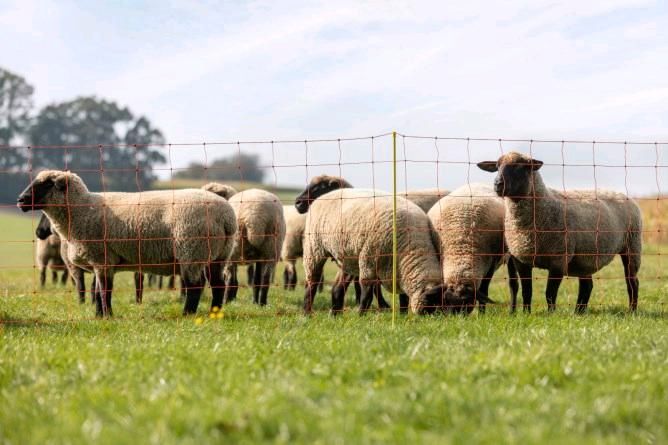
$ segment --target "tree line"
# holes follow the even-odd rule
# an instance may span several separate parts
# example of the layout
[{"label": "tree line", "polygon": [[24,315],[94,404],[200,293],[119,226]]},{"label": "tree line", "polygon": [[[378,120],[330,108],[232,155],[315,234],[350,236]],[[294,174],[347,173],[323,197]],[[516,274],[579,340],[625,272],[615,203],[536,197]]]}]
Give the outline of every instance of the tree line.
[{"label": "tree line", "polygon": [[[0,184],[0,202],[4,205],[11,203],[36,172],[43,169],[68,169],[80,175],[91,190],[133,191],[150,189],[151,185],[157,178],[155,168],[166,162],[164,151],[165,138],[163,132],[151,123],[147,117],[135,115],[131,110],[112,101],[90,96],[47,105],[35,113],[33,98],[35,88],[23,77],[0,67]],[[264,172],[260,169],[258,156],[239,153],[233,156],[212,161],[208,166],[206,178],[219,180],[243,180],[262,182]],[[174,175],[183,178],[200,179],[204,177],[204,164],[194,162]]]}]

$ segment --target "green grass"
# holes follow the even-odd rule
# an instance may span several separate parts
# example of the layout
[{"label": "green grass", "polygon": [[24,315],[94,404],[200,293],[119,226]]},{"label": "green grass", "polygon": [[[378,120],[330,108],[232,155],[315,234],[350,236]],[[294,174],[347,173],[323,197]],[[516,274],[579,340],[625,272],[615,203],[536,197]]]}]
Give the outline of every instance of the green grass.
[{"label": "green grass", "polygon": [[[559,297],[560,308],[548,316],[542,294],[545,276],[537,274],[534,314],[509,316],[506,306],[493,306],[486,315],[412,317],[400,316],[393,329],[389,312],[360,317],[355,314],[350,295],[347,312],[334,320],[325,313],[330,301],[325,292],[316,299],[317,314],[308,318],[300,314],[301,293],[272,289],[269,307],[258,308],[249,303],[248,289],[241,289],[238,301],[224,308],[223,318],[207,318],[208,301],[201,302],[198,317],[180,317],[181,305],[176,291],[148,289],[143,306],[134,304],[130,273],[119,274],[114,299],[115,318],[97,322],[90,304],[79,305],[71,288],[35,286],[31,243],[5,243],[33,238],[30,218],[0,214],[0,249],[12,251],[0,264],[0,430],[0,443],[211,443],[573,443],[666,443],[668,439],[668,328],[665,304],[666,281],[660,247],[650,245],[642,265],[640,311],[629,316],[619,260],[604,270],[596,281],[589,314],[582,316],[571,315],[577,291],[576,280],[565,281]],[[491,297],[507,302],[503,273],[499,273]]]}]

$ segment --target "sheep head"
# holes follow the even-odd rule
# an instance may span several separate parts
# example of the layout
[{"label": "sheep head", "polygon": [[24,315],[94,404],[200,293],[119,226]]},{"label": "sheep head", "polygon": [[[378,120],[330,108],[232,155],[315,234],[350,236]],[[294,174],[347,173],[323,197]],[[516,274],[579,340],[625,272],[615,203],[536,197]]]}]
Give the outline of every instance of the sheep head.
[{"label": "sheep head", "polygon": [[40,172],[25,190],[20,194],[17,200],[17,206],[24,212],[32,210],[42,210],[51,207],[64,206],[68,205],[68,194],[76,190],[88,191],[80,177],[73,173],[65,171],[49,170]]},{"label": "sheep head", "polygon": [[52,234],[51,223],[46,214],[42,213],[40,220],[36,229],[36,234],[37,238],[41,240],[45,240]]},{"label": "sheep head", "polygon": [[211,192],[227,200],[237,193],[237,190],[233,187],[228,185],[222,184],[216,182],[212,182],[202,186],[203,190]]},{"label": "sheep head", "polygon": [[352,188],[352,185],[344,179],[340,177],[325,175],[321,175],[313,178],[303,192],[295,199],[295,207],[300,214],[306,213],[314,200],[325,194],[338,189],[347,188]]},{"label": "sheep head", "polygon": [[494,187],[498,196],[518,200],[531,195],[533,190],[533,184],[535,172],[541,168],[543,162],[517,152],[510,152],[500,157],[497,161],[485,161],[477,164],[480,169],[489,172],[498,172],[494,182]]}]

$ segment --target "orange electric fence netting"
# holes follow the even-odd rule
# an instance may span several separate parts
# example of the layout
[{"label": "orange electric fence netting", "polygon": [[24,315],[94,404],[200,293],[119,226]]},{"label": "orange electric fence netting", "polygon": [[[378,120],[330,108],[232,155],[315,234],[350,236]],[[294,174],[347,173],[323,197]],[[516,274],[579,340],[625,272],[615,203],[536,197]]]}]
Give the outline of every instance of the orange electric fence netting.
[{"label": "orange electric fence netting", "polygon": [[[131,156],[112,160],[109,145],[0,147],[0,151],[21,150],[29,161],[24,168],[0,171],[7,192],[1,203],[0,324],[28,320],[43,323],[87,319],[111,313],[113,295],[115,315],[129,313],[134,317],[169,318],[210,309],[213,317],[222,317],[223,311],[238,316],[273,316],[315,311],[378,310],[417,312],[484,310],[487,305],[503,311],[533,305],[537,307],[603,310],[623,310],[638,299],[641,310],[663,310],[665,281],[662,255],[666,240],[665,229],[664,142],[549,140],[431,137],[388,133],[370,137],[302,140],[215,142],[123,147]],[[153,166],[147,160],[149,149],[162,154],[167,161]],[[200,188],[213,181],[234,188],[205,191]],[[20,194],[24,211],[34,210],[26,217],[15,207]],[[69,171],[78,176],[42,172],[47,169]],[[396,278],[397,296],[392,294],[393,274]]]}]

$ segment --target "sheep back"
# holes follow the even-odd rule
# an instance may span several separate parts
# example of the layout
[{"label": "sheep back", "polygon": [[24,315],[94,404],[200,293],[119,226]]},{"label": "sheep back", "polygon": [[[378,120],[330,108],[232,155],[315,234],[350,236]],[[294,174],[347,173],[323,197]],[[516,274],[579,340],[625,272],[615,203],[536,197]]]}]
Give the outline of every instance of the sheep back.
[{"label": "sheep back", "polygon": [[498,197],[491,186],[476,183],[459,187],[437,202],[427,213],[438,236],[445,287],[454,288],[470,282],[477,290],[482,279],[492,267],[497,267],[501,264],[504,254],[504,221],[505,207],[503,199]]},{"label": "sheep back", "polygon": [[260,189],[249,189],[236,194],[228,201],[235,213],[239,230],[236,237],[231,257],[232,261],[242,263],[257,260],[279,261],[281,250],[286,231],[286,226],[283,214],[283,208],[278,197],[274,194]]}]

